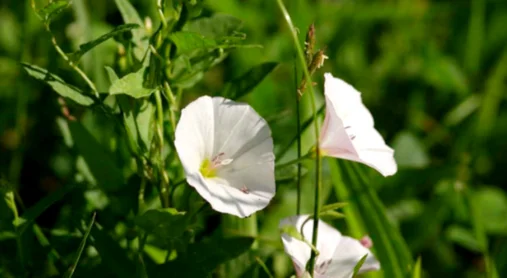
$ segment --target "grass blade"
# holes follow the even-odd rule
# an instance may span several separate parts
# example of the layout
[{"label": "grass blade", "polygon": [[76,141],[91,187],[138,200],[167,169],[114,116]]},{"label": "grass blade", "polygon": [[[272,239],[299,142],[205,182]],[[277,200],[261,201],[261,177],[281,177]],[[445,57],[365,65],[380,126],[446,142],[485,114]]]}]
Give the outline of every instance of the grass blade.
[{"label": "grass blade", "polygon": [[94,212],[92,216],[92,218],[85,233],[78,249],[78,252],[74,263],[73,263],[65,276],[67,278],[71,278],[77,266],[85,246],[90,233],[95,221],[96,213]]}]

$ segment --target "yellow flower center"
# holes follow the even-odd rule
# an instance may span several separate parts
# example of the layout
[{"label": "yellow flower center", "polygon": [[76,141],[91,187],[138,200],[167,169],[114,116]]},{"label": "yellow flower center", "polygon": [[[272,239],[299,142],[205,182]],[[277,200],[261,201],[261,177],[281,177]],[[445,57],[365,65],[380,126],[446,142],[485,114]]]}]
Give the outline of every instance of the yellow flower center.
[{"label": "yellow flower center", "polygon": [[205,159],[201,165],[200,169],[200,173],[206,178],[211,178],[216,177],[216,168],[213,162],[212,163],[209,159]]}]

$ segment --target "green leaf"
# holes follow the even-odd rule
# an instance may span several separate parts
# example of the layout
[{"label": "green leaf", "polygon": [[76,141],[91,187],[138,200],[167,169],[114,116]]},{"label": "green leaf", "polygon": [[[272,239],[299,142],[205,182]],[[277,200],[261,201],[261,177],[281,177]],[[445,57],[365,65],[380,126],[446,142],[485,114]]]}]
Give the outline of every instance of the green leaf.
[{"label": "green leaf", "polygon": [[108,269],[118,277],[132,277],[135,275],[136,271],[134,264],[127,256],[127,252],[120,246],[118,242],[114,241],[104,230],[99,230],[96,225],[92,230],[91,234],[94,240],[94,246],[101,258],[101,262],[104,267]]},{"label": "green leaf", "polygon": [[[378,258],[381,263],[383,269],[386,277],[402,278],[407,276],[412,266],[412,257],[408,248],[399,231],[390,224],[384,207],[371,185],[365,180],[365,176],[360,171],[358,163],[340,160],[341,172],[345,183],[350,191],[350,199],[345,201],[352,203],[357,206],[360,215],[374,243]],[[338,161],[329,159],[329,164],[338,162]]]},{"label": "green leaf", "polygon": [[117,99],[120,105],[123,115],[125,127],[127,133],[128,139],[136,153],[140,154],[140,151],[147,152],[149,148],[153,134],[152,124],[155,107],[149,100],[139,101],[130,101],[133,99],[126,96],[118,96]]},{"label": "green leaf", "polygon": [[194,50],[203,49],[217,48],[219,46],[215,40],[207,38],[197,33],[191,32],[187,32],[181,31],[183,32],[178,32],[174,33],[169,36],[170,40],[176,45],[177,50],[179,54],[188,53]]},{"label": "green leaf", "polygon": [[111,67],[107,66],[105,66],[105,68],[109,78],[109,80],[111,84],[118,80],[119,78],[116,73]]},{"label": "green leaf", "polygon": [[195,32],[200,34],[206,37],[214,39],[218,39],[232,35],[242,27],[242,21],[232,16],[224,14],[215,14],[210,17],[200,18],[196,20],[190,22],[187,26],[187,30],[191,32]]},{"label": "green leaf", "polygon": [[244,237],[220,238],[215,237],[198,243],[190,244],[186,252],[178,256],[175,260],[158,267],[150,277],[167,277],[168,272],[173,277],[182,277],[197,278],[208,277],[213,270],[223,263],[237,257],[248,250],[255,239]]},{"label": "green leaf", "polygon": [[301,241],[305,241],[304,236],[299,232],[295,226],[291,225],[285,225],[280,228],[280,233],[283,234],[285,233],[291,237],[292,237]]},{"label": "green leaf", "polygon": [[394,156],[397,163],[400,168],[404,167],[411,168],[424,168],[429,164],[430,160],[428,155],[421,141],[415,136],[411,133],[407,131],[401,131],[396,137],[393,142],[393,147],[395,150]]},{"label": "green leaf", "polygon": [[106,191],[112,191],[117,190],[123,187],[124,183],[123,173],[117,166],[111,156],[84,127],[81,123],[73,121],[67,123],[71,132],[75,147],[83,158],[97,183],[99,187]]},{"label": "green leaf", "polygon": [[475,238],[473,232],[463,227],[456,225],[452,225],[447,229],[445,233],[447,238],[451,241],[456,243],[461,246],[473,251],[482,252],[483,248],[482,244]]},{"label": "green leaf", "polygon": [[134,51],[135,56],[138,60],[142,60],[143,57],[148,48],[149,44],[146,31],[144,27],[144,24],[141,18],[135,9],[128,0],[114,0],[122,16],[124,23],[129,24],[136,24],[143,28],[134,29],[132,33],[133,35],[133,42],[135,43],[136,47]]},{"label": "green leaf", "polygon": [[84,235],[77,252],[76,258],[70,269],[68,271],[65,276],[67,278],[71,278],[78,264],[83,251],[90,233],[95,221],[96,213],[93,213],[92,218]]},{"label": "green leaf", "polygon": [[358,273],[360,269],[364,263],[368,255],[369,254],[365,254],[356,264],[354,268],[353,274],[352,277],[355,277]]},{"label": "green leaf", "polygon": [[53,1],[51,2],[43,8],[38,11],[39,16],[42,17],[43,20],[45,24],[49,24],[54,18],[56,16],[69,6],[69,2],[61,0],[56,0],[58,1]]},{"label": "green leaf", "polygon": [[155,89],[149,89],[143,87],[144,76],[145,68],[141,68],[141,69],[134,73],[130,73],[119,79],[113,82],[109,90],[110,95],[123,94],[128,95],[135,98],[141,98],[149,96]]},{"label": "green leaf", "polygon": [[420,256],[419,256],[414,266],[414,268],[412,272],[412,278],[421,278],[422,276],[422,261]]},{"label": "green leaf", "polygon": [[139,24],[125,24],[116,27],[111,31],[92,41],[82,44],[79,46],[79,50],[69,54],[71,58],[73,61],[77,61],[86,53],[91,50],[95,47],[109,39],[121,33],[132,30],[132,29],[139,28]]},{"label": "green leaf", "polygon": [[67,83],[59,77],[49,72],[45,69],[41,68],[37,66],[24,63],[22,63],[23,68],[26,70],[29,75],[39,80],[43,81],[52,87],[55,92],[62,96],[70,99],[79,104],[85,106],[89,106],[94,102],[92,98],[82,94],[82,91],[75,87]]},{"label": "green leaf", "polygon": [[173,208],[166,208],[164,209],[154,209],[146,211],[143,215],[136,217],[135,222],[139,227],[143,228],[146,232],[154,234],[161,237],[165,240],[170,241],[182,235],[187,226],[187,222],[188,218],[185,214],[185,212],[180,212]]},{"label": "green leaf", "polygon": [[42,214],[45,210],[55,203],[59,201],[66,195],[71,191],[77,187],[73,186],[64,186],[61,187],[51,194],[45,197],[39,201],[34,205],[26,210],[21,216],[17,224],[21,225],[25,228],[30,224],[34,222],[36,218]]},{"label": "green leaf", "polygon": [[322,212],[329,211],[333,211],[344,207],[348,205],[348,203],[344,202],[339,202],[335,203],[326,205],[323,206],[320,211]]},{"label": "green leaf", "polygon": [[267,62],[253,67],[247,72],[239,77],[232,80],[226,84],[223,90],[221,95],[227,98],[235,100],[240,98],[244,96],[254,88],[261,82],[263,81],[265,77],[275,69],[278,63],[272,62]]},{"label": "green leaf", "polygon": [[471,195],[475,202],[477,209],[478,218],[482,223],[484,229],[487,233],[501,235],[507,235],[507,223],[506,219],[507,213],[507,196],[504,191],[496,187],[482,187],[474,191]]}]

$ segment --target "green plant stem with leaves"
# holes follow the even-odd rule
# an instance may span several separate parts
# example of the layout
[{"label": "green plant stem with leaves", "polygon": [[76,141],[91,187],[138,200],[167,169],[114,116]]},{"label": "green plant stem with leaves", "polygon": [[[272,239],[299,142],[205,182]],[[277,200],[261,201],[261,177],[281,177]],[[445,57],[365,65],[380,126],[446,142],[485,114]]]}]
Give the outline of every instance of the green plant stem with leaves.
[{"label": "green plant stem with leaves", "polygon": [[[308,86],[310,93],[310,99],[312,108],[313,118],[315,119],[314,128],[316,142],[315,149],[315,166],[316,170],[315,179],[315,190],[313,222],[313,228],[312,245],[316,247],[318,235],[320,207],[321,175],[321,159],[319,139],[320,129],[317,119],[317,110],[315,98],[315,93],[312,85],[311,75],[307,67],[306,59],[298,38],[297,33],[289,14],[282,0],[277,0],[278,5],[290,30],[291,35],[296,49],[297,55],[301,64],[306,82],[306,84],[311,84]],[[307,266],[308,271],[313,278],[316,257],[316,254],[313,250]]]}]

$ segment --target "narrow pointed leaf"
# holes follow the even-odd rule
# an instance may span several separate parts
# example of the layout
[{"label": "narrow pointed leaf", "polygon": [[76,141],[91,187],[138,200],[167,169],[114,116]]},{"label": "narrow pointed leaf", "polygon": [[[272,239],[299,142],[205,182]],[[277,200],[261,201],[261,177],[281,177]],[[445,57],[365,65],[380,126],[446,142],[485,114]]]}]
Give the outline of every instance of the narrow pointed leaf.
[{"label": "narrow pointed leaf", "polygon": [[138,24],[125,24],[123,25],[118,26],[111,31],[92,41],[82,44],[79,46],[79,50],[70,54],[69,55],[73,61],[78,61],[82,56],[95,47],[109,39],[117,35],[140,27],[139,26]]},{"label": "narrow pointed leaf", "polygon": [[73,263],[68,271],[65,276],[67,278],[71,278],[73,275],[78,264],[83,251],[86,245],[87,240],[90,234],[90,233],[95,221],[96,213],[93,213],[92,218],[85,233],[78,249],[74,263]]},{"label": "narrow pointed leaf", "polygon": [[358,273],[360,269],[364,263],[368,255],[369,254],[367,254],[363,256],[357,263],[354,268],[353,275],[351,276],[355,277]]},{"label": "narrow pointed leaf", "polygon": [[[407,276],[412,267],[412,257],[408,248],[400,233],[389,222],[384,207],[373,188],[365,181],[365,177],[361,173],[358,165],[352,162],[346,161],[339,161],[342,169],[345,169],[342,172],[349,190],[351,199],[347,201],[356,205],[367,230],[373,240],[379,261],[381,262],[382,268],[386,277],[402,278]],[[330,160],[330,163],[336,163],[336,161]]]},{"label": "narrow pointed leaf", "polygon": [[55,92],[62,96],[72,100],[73,101],[84,106],[89,106],[94,102],[92,98],[83,94],[81,90],[67,83],[62,79],[56,75],[53,74],[44,69],[37,66],[24,63],[21,63],[23,67],[29,75],[33,77],[46,83],[52,87]]},{"label": "narrow pointed leaf", "polygon": [[414,268],[412,272],[412,278],[421,278],[422,276],[422,264],[421,257],[418,257],[418,258],[414,266]]}]

